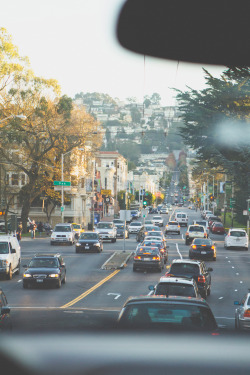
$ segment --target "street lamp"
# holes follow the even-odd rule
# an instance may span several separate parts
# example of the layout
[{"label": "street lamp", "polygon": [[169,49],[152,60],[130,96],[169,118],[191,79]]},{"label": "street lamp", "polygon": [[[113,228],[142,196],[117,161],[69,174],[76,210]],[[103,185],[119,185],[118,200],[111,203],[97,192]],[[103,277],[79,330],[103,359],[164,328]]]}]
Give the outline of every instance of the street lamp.
[{"label": "street lamp", "polygon": [[26,116],[21,114],[22,115],[13,115],[13,114],[9,116],[4,118],[5,119],[0,120],[0,124],[1,123],[11,118],[18,118],[24,120],[28,119],[27,118]]},{"label": "street lamp", "polygon": [[[61,191],[61,220],[63,224],[64,222],[64,186],[62,182]],[[61,180],[63,183],[64,179],[64,156],[72,152],[74,149],[71,150],[61,155]],[[84,151],[84,148],[78,148],[78,150],[83,151]]]}]

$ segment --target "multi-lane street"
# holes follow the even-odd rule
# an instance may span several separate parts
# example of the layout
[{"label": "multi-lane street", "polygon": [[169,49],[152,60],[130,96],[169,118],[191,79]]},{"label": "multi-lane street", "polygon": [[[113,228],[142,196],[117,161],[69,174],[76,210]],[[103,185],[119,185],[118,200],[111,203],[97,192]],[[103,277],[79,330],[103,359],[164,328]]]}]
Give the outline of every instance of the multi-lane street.
[{"label": "multi-lane street", "polygon": [[[89,327],[105,328],[112,324],[117,317],[123,304],[129,296],[149,294],[148,286],[157,282],[162,274],[155,272],[132,272],[132,257],[128,262],[127,267],[117,270],[105,270],[100,268],[115,251],[123,251],[123,239],[119,239],[114,243],[105,242],[103,252],[94,254],[85,253],[75,254],[75,246],[51,246],[49,238],[38,238],[34,240],[25,237],[21,242],[22,254],[22,266],[20,275],[14,275],[12,280],[1,280],[1,286],[7,296],[13,321],[13,327],[14,331],[55,330],[78,330]],[[212,309],[218,323],[229,329],[234,329],[234,300],[240,300],[249,287],[250,253],[243,250],[224,250],[224,236],[218,235],[211,235],[217,246],[217,262],[205,261],[209,266],[213,268],[212,279],[211,295],[207,297],[207,301]],[[61,253],[66,263],[67,273],[67,282],[59,289],[54,288],[46,289],[22,289],[22,273],[32,256],[38,253]],[[162,276],[166,271],[171,261],[176,258],[188,258],[188,248],[184,240],[186,228],[182,226],[180,235],[167,235],[167,240],[169,247],[169,258]],[[189,214],[189,224],[195,219],[200,218],[200,212],[184,207],[180,209]],[[125,242],[125,249],[134,251],[137,245],[134,233]],[[172,212],[164,216],[164,228]],[[153,216],[148,214],[148,218]]]}]

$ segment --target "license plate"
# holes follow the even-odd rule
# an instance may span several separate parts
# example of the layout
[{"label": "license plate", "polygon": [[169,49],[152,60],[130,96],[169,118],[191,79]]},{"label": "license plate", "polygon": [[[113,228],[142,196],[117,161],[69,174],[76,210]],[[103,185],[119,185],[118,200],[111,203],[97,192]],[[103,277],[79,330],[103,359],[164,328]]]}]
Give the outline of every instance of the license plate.
[{"label": "license plate", "polygon": [[37,279],[36,282],[38,283],[42,283],[43,281],[43,279]]},{"label": "license plate", "polygon": [[152,259],[150,258],[144,258],[144,261],[150,261]]},{"label": "license plate", "polygon": [[85,249],[89,249],[89,246],[85,246]]},{"label": "license plate", "polygon": [[207,252],[205,251],[201,251],[201,254],[207,254]]}]

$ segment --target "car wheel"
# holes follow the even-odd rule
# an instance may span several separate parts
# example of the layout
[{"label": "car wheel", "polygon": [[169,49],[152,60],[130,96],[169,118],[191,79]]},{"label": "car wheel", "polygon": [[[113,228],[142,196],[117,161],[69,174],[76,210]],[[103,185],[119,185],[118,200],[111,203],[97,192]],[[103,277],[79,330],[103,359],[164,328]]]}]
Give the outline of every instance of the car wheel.
[{"label": "car wheel", "polygon": [[9,271],[7,275],[7,279],[10,280],[13,278],[13,272],[11,264],[9,267]]},{"label": "car wheel", "polygon": [[207,290],[205,290],[200,293],[202,298],[205,299],[207,298]]},{"label": "car wheel", "polygon": [[180,235],[180,232],[177,232],[178,235]]},{"label": "car wheel", "polygon": [[185,243],[187,245],[189,245],[189,242],[186,238]]},{"label": "car wheel", "polygon": [[248,247],[245,247],[245,250],[248,251]]},{"label": "car wheel", "polygon": [[51,241],[50,244],[52,246],[55,244]]},{"label": "car wheel", "polygon": [[207,295],[208,297],[211,293],[211,286],[209,286],[209,288],[207,290]]},{"label": "car wheel", "polygon": [[78,253],[79,253],[79,250],[76,246],[75,252]]},{"label": "car wheel", "polygon": [[62,283],[65,284],[66,282],[66,273],[62,281]]},{"label": "car wheel", "polygon": [[19,258],[19,260],[18,265],[16,273],[18,276],[20,273],[20,269],[21,263]]},{"label": "car wheel", "polygon": [[59,277],[56,287],[59,288],[60,288],[62,283],[60,278]]},{"label": "car wheel", "polygon": [[133,272],[136,272],[136,268],[137,267],[133,266]]},{"label": "car wheel", "polygon": [[216,257],[213,257],[213,261],[216,261]]},{"label": "car wheel", "polygon": [[235,316],[235,328],[238,332],[240,329],[239,323],[237,318]]},{"label": "car wheel", "polygon": [[23,288],[26,289],[28,288],[28,284],[24,283],[23,284]]}]

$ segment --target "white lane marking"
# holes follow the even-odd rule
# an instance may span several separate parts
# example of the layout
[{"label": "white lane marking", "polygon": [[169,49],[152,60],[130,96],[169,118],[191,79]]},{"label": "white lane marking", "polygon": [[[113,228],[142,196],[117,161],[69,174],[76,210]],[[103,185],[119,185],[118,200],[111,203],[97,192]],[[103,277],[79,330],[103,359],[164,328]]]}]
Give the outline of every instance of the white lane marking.
[{"label": "white lane marking", "polygon": [[236,273],[237,277],[239,274],[240,273]]},{"label": "white lane marking", "polygon": [[118,293],[109,293],[106,295],[112,295],[117,296],[113,298],[116,299],[117,299],[122,295]]},{"label": "white lane marking", "polygon": [[230,259],[228,262],[229,263],[231,263]]},{"label": "white lane marking", "polygon": [[176,242],[176,248],[179,255],[182,260],[182,255],[179,250],[178,244]]},{"label": "white lane marking", "polygon": [[219,297],[219,300],[223,299],[225,297]]},{"label": "white lane marking", "polygon": [[232,266],[232,270],[233,269],[236,267]]},{"label": "white lane marking", "polygon": [[243,282],[244,281],[240,281],[241,285]]},{"label": "white lane marking", "polygon": [[228,259],[227,255],[226,258],[227,259]]},{"label": "white lane marking", "polygon": [[182,240],[184,240],[183,233],[182,235]]},{"label": "white lane marking", "polygon": [[22,279],[21,279],[17,281],[18,283],[22,282]]},{"label": "white lane marking", "polygon": [[226,317],[217,317],[217,316],[214,318],[219,319],[224,319],[233,320],[236,318]]},{"label": "white lane marking", "polygon": [[239,290],[235,289],[235,293],[236,292]]}]

